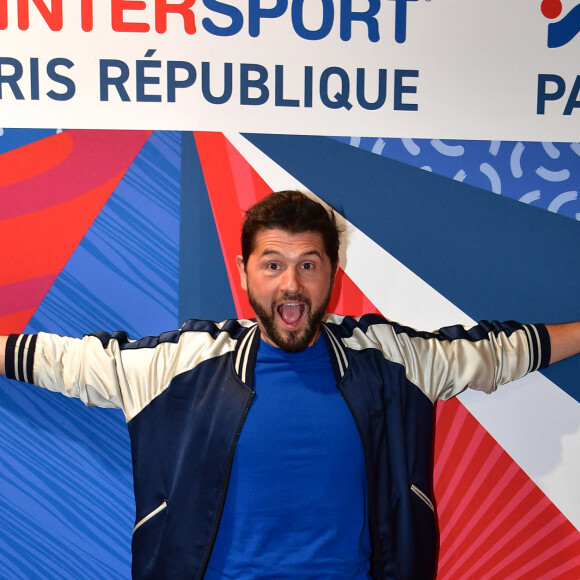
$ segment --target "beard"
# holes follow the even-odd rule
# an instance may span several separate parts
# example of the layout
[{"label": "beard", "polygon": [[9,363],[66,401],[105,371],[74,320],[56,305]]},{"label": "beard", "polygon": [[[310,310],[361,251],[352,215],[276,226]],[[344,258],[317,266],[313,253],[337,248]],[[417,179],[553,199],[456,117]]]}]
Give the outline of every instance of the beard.
[{"label": "beard", "polygon": [[[256,300],[248,287],[248,299],[257,318],[260,322],[267,337],[277,346],[287,352],[299,352],[308,347],[319,331],[327,307],[331,297],[332,286],[325,299],[319,308],[313,311],[311,301],[299,294],[284,293],[280,300],[272,300],[269,310]],[[305,310],[304,314],[306,325],[300,329],[292,330],[280,327],[276,324],[277,306],[283,301],[299,301],[305,305]]]}]

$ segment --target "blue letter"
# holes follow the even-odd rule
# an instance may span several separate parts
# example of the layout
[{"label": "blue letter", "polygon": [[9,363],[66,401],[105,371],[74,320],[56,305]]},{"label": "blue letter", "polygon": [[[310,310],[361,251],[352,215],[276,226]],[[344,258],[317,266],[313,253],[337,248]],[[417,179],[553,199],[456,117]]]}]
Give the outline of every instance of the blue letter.
[{"label": "blue letter", "polygon": [[[242,105],[260,105],[266,103],[269,97],[269,91],[265,84],[268,77],[268,71],[264,66],[256,64],[249,64],[241,63],[241,85],[240,90],[241,94],[240,101]],[[256,88],[260,93],[260,95],[256,97],[250,97],[248,93],[250,88]],[[249,72],[257,72],[259,77],[255,80],[249,80]]]},{"label": "blue letter", "polygon": [[[111,85],[115,86],[123,102],[131,101],[124,87],[124,84],[129,77],[129,67],[123,61],[106,59],[104,60],[100,60],[100,101],[108,101],[108,87]],[[111,67],[116,67],[119,71],[119,76],[112,78],[108,77],[108,69]]]},{"label": "blue letter", "polygon": [[[322,72],[320,83],[320,92],[321,100],[326,107],[333,109],[338,109],[343,107],[350,111],[352,105],[349,101],[350,82],[347,72],[343,69],[339,67],[329,67]],[[342,90],[334,94],[334,100],[331,100],[328,94],[328,86],[330,75],[337,75],[342,83]]]},{"label": "blue letter", "polygon": [[[21,79],[23,72],[22,64],[18,60],[11,58],[0,58],[0,100],[2,97],[2,86],[4,83],[8,83],[14,95],[17,100],[24,100],[24,96],[17,83]],[[6,65],[11,66],[14,70],[12,74],[6,75],[1,73],[2,65]]]},{"label": "blue letter", "polygon": [[578,97],[580,90],[580,75],[577,76],[566,105],[564,111],[564,115],[571,115],[574,108],[580,108],[580,100],[579,102]]},{"label": "blue letter", "polygon": [[341,5],[340,38],[345,41],[350,40],[351,36],[352,21],[361,21],[367,23],[369,40],[373,42],[378,42],[380,38],[378,27],[378,23],[375,17],[380,8],[380,0],[368,0],[369,4],[369,8],[367,12],[352,12],[352,0],[342,0]]},{"label": "blue letter", "polygon": [[263,18],[278,18],[286,11],[288,4],[288,0],[276,0],[276,5],[272,8],[260,8],[260,0],[249,0],[249,33],[251,37],[258,37],[260,33],[260,20]]},{"label": "blue letter", "polygon": [[[161,95],[147,95],[145,92],[145,85],[150,84],[159,85],[160,81],[159,77],[145,76],[145,67],[157,68],[161,68],[161,61],[147,61],[139,60],[135,62],[137,66],[136,89],[137,96],[136,98],[137,102],[161,102]],[[145,57],[148,58],[152,57],[155,52],[155,49],[149,49],[146,53]]]},{"label": "blue letter", "polygon": [[313,66],[305,66],[304,102],[304,107],[312,107],[313,101]]},{"label": "blue letter", "polygon": [[357,99],[360,105],[365,109],[370,110],[374,110],[378,109],[384,105],[386,99],[387,85],[387,69],[379,69],[379,77],[378,96],[376,102],[368,102],[365,97],[365,68],[357,68]]},{"label": "blue letter", "polygon": [[65,101],[71,99],[74,95],[76,90],[74,82],[69,78],[61,75],[56,72],[56,66],[64,66],[69,69],[75,65],[70,60],[62,58],[56,58],[49,61],[47,68],[47,73],[50,79],[64,85],[68,89],[63,93],[57,93],[51,90],[47,94],[48,97],[54,100],[61,101]]},{"label": "blue letter", "polygon": [[[176,92],[176,88],[184,88],[192,86],[196,79],[196,69],[191,63],[184,61],[168,61],[167,66],[167,88],[168,102],[175,102]],[[179,69],[184,70],[188,73],[184,80],[176,81],[176,71]]]},{"label": "blue letter", "polygon": [[281,106],[298,107],[300,104],[299,100],[295,99],[285,99],[283,95],[284,85],[283,77],[284,73],[283,65],[275,65],[275,106]]},{"label": "blue letter", "polygon": [[418,1],[416,0],[395,0],[396,4],[395,11],[395,39],[397,43],[404,43],[406,39],[407,21],[407,7],[406,5],[408,1]]},{"label": "blue letter", "polygon": [[[537,112],[538,115],[543,115],[545,112],[545,102],[549,100],[558,100],[563,97],[565,90],[565,82],[563,78],[557,75],[549,74],[540,74],[538,77],[538,89]],[[547,82],[553,82],[556,86],[555,92],[549,93],[547,91]]]},{"label": "blue letter", "polygon": [[215,96],[211,93],[210,86],[210,62],[202,62],[202,93],[206,101],[213,104],[222,104],[226,102],[230,99],[232,92],[232,63],[224,63],[224,89],[221,96]]},{"label": "blue letter", "polygon": [[240,10],[235,7],[217,0],[204,0],[204,5],[210,10],[219,14],[223,14],[231,19],[231,23],[226,27],[219,27],[209,18],[204,18],[202,21],[202,25],[210,34],[218,36],[231,36],[236,34],[242,29],[243,23],[243,16]]},{"label": "blue letter", "polygon": [[39,63],[38,58],[31,58],[30,61],[31,71],[30,69],[31,87],[31,100],[39,100]]},{"label": "blue letter", "polygon": [[394,110],[418,111],[418,104],[406,104],[402,102],[402,95],[405,93],[417,93],[417,86],[411,86],[403,85],[403,77],[419,77],[419,70],[395,70],[394,89]]},{"label": "blue letter", "polygon": [[332,28],[334,19],[334,5],[333,0],[322,0],[322,22],[319,29],[315,30],[310,30],[305,27],[303,17],[304,15],[303,10],[305,0],[293,0],[291,11],[292,17],[292,21],[295,32],[302,38],[309,40],[319,40],[325,38],[330,32]]}]

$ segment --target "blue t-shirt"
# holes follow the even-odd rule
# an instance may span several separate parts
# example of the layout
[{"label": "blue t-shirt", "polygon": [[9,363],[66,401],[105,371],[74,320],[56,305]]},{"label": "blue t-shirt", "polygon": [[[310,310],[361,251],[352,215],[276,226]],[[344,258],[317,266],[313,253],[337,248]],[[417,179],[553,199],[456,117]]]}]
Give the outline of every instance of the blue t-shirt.
[{"label": "blue t-shirt", "polygon": [[299,353],[288,353],[261,341],[255,372],[255,396],[239,437],[221,524],[205,578],[209,580],[232,578],[239,580],[291,579],[362,580],[367,578],[371,551],[368,521],[367,488],[363,448],[354,420],[336,385],[325,343],[322,337],[312,346]]}]

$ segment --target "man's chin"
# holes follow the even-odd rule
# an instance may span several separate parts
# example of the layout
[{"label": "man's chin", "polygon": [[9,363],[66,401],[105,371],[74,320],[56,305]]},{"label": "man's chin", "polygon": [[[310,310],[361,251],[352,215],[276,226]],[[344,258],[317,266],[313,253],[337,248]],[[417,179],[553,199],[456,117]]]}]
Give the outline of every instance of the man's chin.
[{"label": "man's chin", "polygon": [[286,325],[280,324],[276,326],[275,331],[267,336],[270,341],[278,347],[287,352],[299,352],[310,346],[314,338],[313,334],[308,327],[290,328]]},{"label": "man's chin", "polygon": [[291,353],[295,353],[300,352],[306,349],[310,344],[310,340],[291,339],[280,341],[277,345],[278,347],[286,352]]}]

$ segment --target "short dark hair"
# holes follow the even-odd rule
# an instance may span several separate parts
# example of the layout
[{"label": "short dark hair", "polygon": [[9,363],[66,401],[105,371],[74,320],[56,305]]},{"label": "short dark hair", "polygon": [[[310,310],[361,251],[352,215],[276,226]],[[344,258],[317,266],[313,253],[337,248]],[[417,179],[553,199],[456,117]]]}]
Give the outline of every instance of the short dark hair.
[{"label": "short dark hair", "polygon": [[247,264],[250,255],[254,248],[255,235],[260,231],[267,229],[279,229],[293,234],[307,232],[317,232],[321,234],[325,245],[325,249],[333,268],[337,265],[341,231],[336,222],[335,214],[332,209],[328,210],[321,204],[300,191],[286,190],[285,191],[273,192],[247,210],[242,227],[241,240],[243,262]]}]

